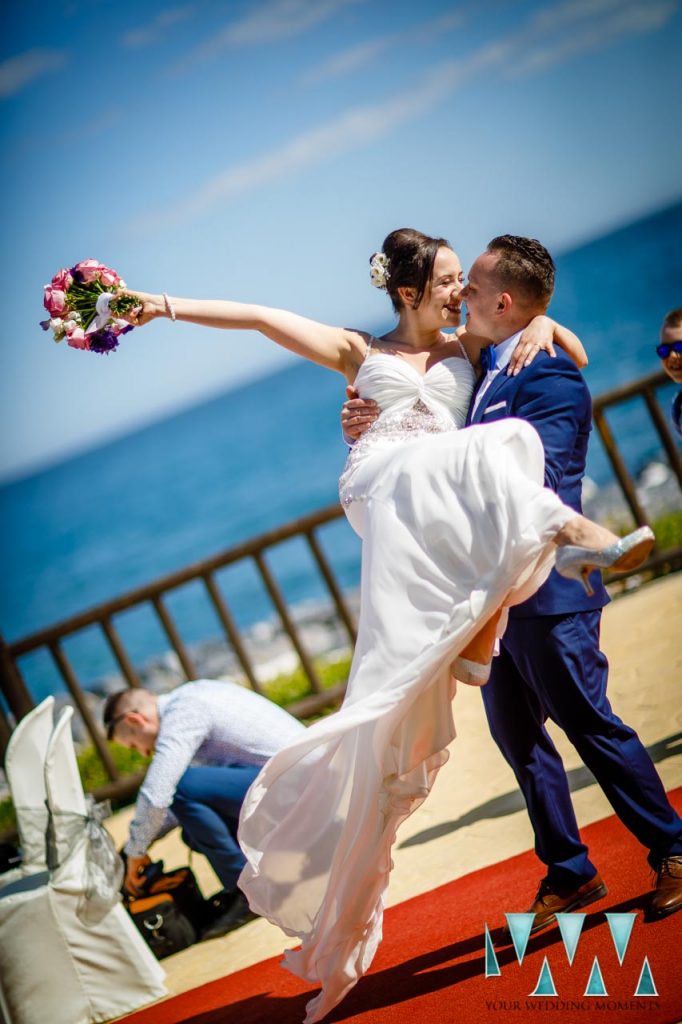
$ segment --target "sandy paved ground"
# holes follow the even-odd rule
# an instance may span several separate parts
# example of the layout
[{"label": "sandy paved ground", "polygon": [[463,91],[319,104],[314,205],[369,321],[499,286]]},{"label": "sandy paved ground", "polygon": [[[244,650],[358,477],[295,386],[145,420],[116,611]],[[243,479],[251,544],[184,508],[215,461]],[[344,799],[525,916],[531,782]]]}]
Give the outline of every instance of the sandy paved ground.
[{"label": "sandy paved ground", "polygon": [[[390,906],[462,875],[533,847],[533,836],[514,778],[489,735],[478,690],[461,685],[454,704],[458,735],[429,798],[402,827],[394,852],[394,868],[387,902]],[[635,729],[651,751],[667,790],[682,785],[682,641],[679,611],[682,606],[682,572],[617,599],[604,611],[602,645],[611,663],[609,697],[616,713]],[[257,920],[222,938],[192,947],[163,961],[170,993],[179,993],[281,952],[291,941],[265,920]],[[576,752],[559,730],[551,729],[571,776],[574,802],[581,826],[612,813],[610,806],[586,772]],[[174,832],[152,848],[153,859],[163,858],[168,869],[187,863],[187,852]],[[205,893],[210,894],[220,887],[205,859],[194,854],[193,866]],[[124,842],[131,810],[119,814],[108,823],[117,842]],[[543,871],[538,861],[538,881]]]}]

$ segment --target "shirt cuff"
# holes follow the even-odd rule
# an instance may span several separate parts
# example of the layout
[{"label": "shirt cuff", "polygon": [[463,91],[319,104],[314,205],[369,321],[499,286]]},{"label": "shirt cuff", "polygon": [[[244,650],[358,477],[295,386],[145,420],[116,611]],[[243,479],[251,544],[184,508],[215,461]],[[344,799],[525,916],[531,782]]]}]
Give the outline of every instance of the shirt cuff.
[{"label": "shirt cuff", "polygon": [[159,834],[167,814],[167,809],[153,806],[141,793],[137,800],[134,818],[130,824],[130,831],[129,838],[124,848],[126,855],[133,857],[141,857],[145,855],[149,847]]}]

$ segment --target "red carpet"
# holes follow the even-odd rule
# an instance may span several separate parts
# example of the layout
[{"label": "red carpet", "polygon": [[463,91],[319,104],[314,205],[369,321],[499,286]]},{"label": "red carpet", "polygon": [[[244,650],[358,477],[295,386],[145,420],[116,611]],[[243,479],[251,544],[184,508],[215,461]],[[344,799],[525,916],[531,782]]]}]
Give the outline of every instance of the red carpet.
[{"label": "red carpet", "polygon": [[[610,889],[606,898],[586,909],[587,916],[574,960],[571,967],[556,926],[531,937],[521,967],[511,946],[496,948],[501,976],[484,977],[484,922],[493,932],[504,923],[504,911],[524,911],[531,899],[542,872],[535,855],[530,851],[462,878],[387,910],[383,941],[370,972],[326,1020],[330,1024],[520,1024],[552,1022],[567,1024],[617,1021],[629,1024],[678,1024],[682,1019],[682,912],[653,924],[643,920],[652,878],[641,847],[614,816],[582,829],[593,859]],[[279,956],[124,1018],[126,1024],[299,1024],[313,990],[278,966]],[[604,912],[637,914],[622,967],[619,963]],[[532,996],[546,956],[558,996]],[[595,955],[598,959],[607,996],[584,996]],[[658,996],[634,996],[646,955]],[[682,811],[682,788],[669,795],[677,809]],[[457,854],[457,840],[452,837],[453,860]]]}]

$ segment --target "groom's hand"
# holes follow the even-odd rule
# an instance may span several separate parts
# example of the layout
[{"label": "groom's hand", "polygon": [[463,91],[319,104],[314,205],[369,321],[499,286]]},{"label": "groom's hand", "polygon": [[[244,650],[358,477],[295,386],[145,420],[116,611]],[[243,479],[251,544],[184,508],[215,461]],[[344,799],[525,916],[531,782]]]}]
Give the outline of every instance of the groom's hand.
[{"label": "groom's hand", "polygon": [[357,391],[350,385],[346,389],[347,401],[343,404],[341,414],[341,423],[344,437],[352,441],[358,440],[379,416],[380,410],[376,402],[370,399],[365,400],[358,397]]}]

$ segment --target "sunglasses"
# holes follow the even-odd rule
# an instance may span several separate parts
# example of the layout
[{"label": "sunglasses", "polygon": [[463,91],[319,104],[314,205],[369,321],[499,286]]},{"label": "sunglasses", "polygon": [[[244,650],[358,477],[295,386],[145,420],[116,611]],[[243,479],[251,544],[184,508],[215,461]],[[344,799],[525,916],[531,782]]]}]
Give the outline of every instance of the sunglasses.
[{"label": "sunglasses", "polygon": [[659,344],[656,348],[656,354],[662,359],[666,359],[672,351],[678,354],[682,353],[682,341],[678,340],[673,342],[666,342]]}]

